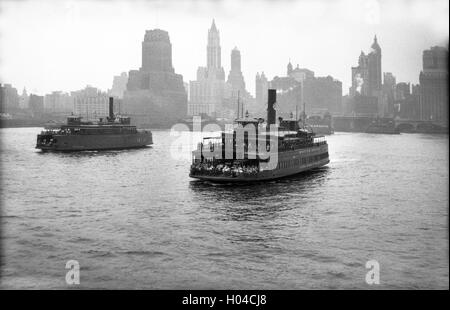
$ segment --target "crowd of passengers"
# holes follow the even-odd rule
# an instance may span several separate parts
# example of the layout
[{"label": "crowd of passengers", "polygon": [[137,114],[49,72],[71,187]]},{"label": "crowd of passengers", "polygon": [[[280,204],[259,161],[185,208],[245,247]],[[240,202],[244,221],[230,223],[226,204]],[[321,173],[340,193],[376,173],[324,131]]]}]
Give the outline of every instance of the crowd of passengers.
[{"label": "crowd of passengers", "polygon": [[227,176],[236,177],[242,175],[253,175],[259,172],[258,166],[256,165],[241,163],[221,163],[217,164],[212,162],[200,162],[194,163],[191,167],[191,173],[196,174],[218,176]]},{"label": "crowd of passengers", "polygon": [[46,135],[59,135],[70,134],[72,133],[70,129],[56,129],[58,130],[46,129],[48,130],[44,130],[41,134]]}]

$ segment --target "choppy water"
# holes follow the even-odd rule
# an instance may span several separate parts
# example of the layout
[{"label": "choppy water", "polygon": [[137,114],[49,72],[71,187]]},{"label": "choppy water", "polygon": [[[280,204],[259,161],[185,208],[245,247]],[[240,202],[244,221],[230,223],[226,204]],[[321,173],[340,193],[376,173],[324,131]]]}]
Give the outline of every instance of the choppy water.
[{"label": "choppy water", "polygon": [[154,147],[138,150],[68,154],[41,153],[33,148],[38,128],[0,129],[2,144],[1,156],[2,200],[2,288],[65,288],[66,261],[76,259],[81,265],[80,288],[245,289],[374,288],[365,284],[366,262],[375,258],[380,264],[380,288],[449,288],[448,206],[449,202],[449,135],[421,135],[417,134],[381,135],[338,133],[328,138],[331,162],[326,168],[274,182],[241,186],[229,185],[214,185],[193,180],[188,177],[190,159],[175,156],[184,154],[170,147],[175,138],[166,131],[154,131]]}]

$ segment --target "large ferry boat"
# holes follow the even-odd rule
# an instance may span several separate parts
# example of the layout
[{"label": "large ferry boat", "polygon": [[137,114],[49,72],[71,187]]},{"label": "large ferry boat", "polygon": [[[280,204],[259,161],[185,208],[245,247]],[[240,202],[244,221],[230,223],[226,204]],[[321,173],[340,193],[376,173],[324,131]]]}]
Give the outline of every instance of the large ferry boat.
[{"label": "large ferry boat", "polygon": [[100,118],[98,122],[84,122],[81,117],[71,116],[67,118],[67,124],[63,125],[58,128],[48,128],[38,134],[36,148],[45,151],[73,151],[102,150],[123,149],[144,147],[152,144],[152,133],[148,130],[138,130],[135,126],[130,124],[130,117],[116,117],[113,112],[113,98],[109,97],[109,115],[106,119]]},{"label": "large ferry boat", "polygon": [[324,136],[320,136],[308,130],[303,122],[296,119],[285,119],[279,118],[278,124],[275,124],[276,114],[274,107],[276,100],[276,90],[269,88],[268,97],[267,120],[243,117],[237,119],[232,130],[224,131],[217,137],[206,137],[198,144],[197,149],[193,151],[190,172],[190,177],[215,182],[246,182],[272,180],[292,175],[323,166],[329,163],[328,145]]}]

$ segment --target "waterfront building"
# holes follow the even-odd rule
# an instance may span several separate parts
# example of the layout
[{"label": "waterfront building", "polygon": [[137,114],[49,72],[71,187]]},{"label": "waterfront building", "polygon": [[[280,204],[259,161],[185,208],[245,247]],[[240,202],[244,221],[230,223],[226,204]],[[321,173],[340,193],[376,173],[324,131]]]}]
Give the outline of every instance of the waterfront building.
[{"label": "waterfront building", "polygon": [[394,107],[394,115],[396,118],[414,120],[420,120],[420,107],[419,103],[420,99],[420,89],[419,85],[412,85],[408,83],[401,82],[396,85],[396,93]]},{"label": "waterfront building", "polygon": [[121,99],[123,98],[123,95],[126,90],[127,85],[128,81],[128,75],[126,72],[122,72],[120,75],[116,76],[113,77],[113,82],[112,87],[108,92],[110,96]]},{"label": "waterfront building", "polygon": [[24,88],[21,95],[20,94],[19,101],[19,108],[23,110],[28,109],[29,105],[29,97],[25,88]]},{"label": "waterfront building", "polygon": [[44,113],[44,96],[34,95],[36,94],[30,94],[29,99],[29,108],[31,111],[33,117],[38,117]]},{"label": "waterfront building", "polygon": [[70,93],[73,98],[73,113],[74,115],[83,117],[84,120],[94,121],[100,118],[106,118],[109,114],[109,97],[107,93],[100,90],[94,87],[88,85],[84,89],[72,92]]},{"label": "waterfront building", "polygon": [[328,112],[335,115],[341,113],[342,107],[342,83],[330,76],[322,77],[316,77],[313,71],[305,68],[300,68],[298,64],[295,70],[289,60],[287,67],[287,76],[281,77],[276,76],[270,83],[271,87],[277,89],[278,93],[278,98],[277,105],[279,110],[278,113],[285,118],[292,114],[297,113],[298,118],[305,107],[305,113],[309,115],[316,114],[323,115]]},{"label": "waterfront building", "polygon": [[67,93],[60,91],[53,91],[53,92],[44,96],[44,111],[47,113],[61,113],[65,114],[73,112],[74,106],[73,98]]},{"label": "waterfront building", "polygon": [[397,100],[401,100],[406,98],[411,95],[411,87],[410,83],[403,82],[399,82],[401,83],[396,84],[395,93],[395,99]]},{"label": "waterfront building", "polygon": [[435,46],[427,50],[423,51],[423,69],[420,74],[419,78],[420,84],[420,118],[423,120],[429,120],[443,125],[448,127],[449,100],[448,95],[448,49],[444,47]]},{"label": "waterfront building", "polygon": [[181,74],[176,74],[172,64],[172,47],[168,32],[160,29],[155,29],[146,31],[142,45],[142,64],[139,70],[129,70],[127,86],[123,96],[123,109],[140,127],[157,126],[166,126],[174,123],[186,116],[187,96],[183,83],[183,78]]},{"label": "waterfront building", "polygon": [[10,84],[0,84],[0,113],[13,113],[18,111],[19,109],[19,96],[16,88],[15,88]]},{"label": "waterfront building", "polygon": [[396,77],[390,72],[384,72],[383,75],[383,84],[382,88],[383,102],[386,110],[384,112],[385,115],[392,115],[394,112],[394,104],[396,92]]},{"label": "waterfront building", "polygon": [[1,83],[0,86],[0,114],[6,114],[7,112],[4,96],[5,92],[4,88]]}]

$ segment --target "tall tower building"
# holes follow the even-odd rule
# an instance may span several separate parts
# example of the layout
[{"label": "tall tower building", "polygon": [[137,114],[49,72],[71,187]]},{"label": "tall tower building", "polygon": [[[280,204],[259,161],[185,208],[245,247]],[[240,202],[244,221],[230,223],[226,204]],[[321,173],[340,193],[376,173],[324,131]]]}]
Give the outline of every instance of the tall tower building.
[{"label": "tall tower building", "polygon": [[29,97],[25,88],[24,87],[22,94],[19,99],[19,107],[22,109],[28,109]]},{"label": "tall tower building", "polygon": [[381,50],[376,35],[371,46],[371,51],[366,55],[362,50],[358,60],[358,67],[351,67],[352,75],[352,85],[350,89],[350,97],[353,98],[354,103],[353,112],[356,114],[361,114],[375,116],[376,114],[383,115],[387,113],[387,102],[383,101],[382,84]]},{"label": "tall tower building", "polygon": [[208,69],[213,68],[220,69],[221,67],[221,54],[220,39],[220,35],[218,29],[217,30],[215,23],[215,22],[214,18],[211,27],[208,32],[207,55],[207,67]]},{"label": "tall tower building", "polygon": [[419,76],[420,86],[420,97],[419,101],[420,109],[420,116],[422,120],[430,120],[434,122],[440,123],[445,126],[448,126],[449,109],[448,86],[448,48],[436,46],[424,51],[423,52],[423,69]]},{"label": "tall tower building", "polygon": [[235,47],[231,53],[231,69],[228,78],[227,82],[230,86],[231,90],[231,97],[237,97],[238,93],[241,98],[246,95],[245,84],[244,78],[241,69],[241,55],[239,50]]},{"label": "tall tower building", "polygon": [[261,74],[257,73],[255,81],[255,91],[256,103],[257,107],[265,107],[267,103],[267,92],[269,85],[268,80],[263,71]]},{"label": "tall tower building", "polygon": [[238,50],[236,46],[232,51],[231,54],[231,71],[241,73],[241,55],[239,50]]},{"label": "tall tower building", "polygon": [[357,93],[360,95],[378,97],[382,88],[382,78],[381,55],[381,49],[377,41],[377,37],[375,35],[374,41],[371,47],[371,52],[366,55],[362,50],[359,58],[357,67],[352,67],[352,87],[350,90],[350,95],[353,96]]},{"label": "tall tower building", "polygon": [[396,97],[396,77],[390,72],[384,72],[383,75],[383,85],[382,87],[383,99],[386,104],[386,114],[391,115],[393,115],[395,111],[394,110],[394,103],[397,98]]},{"label": "tall tower building", "polygon": [[289,61],[289,62],[287,66],[287,76],[290,76],[292,74],[293,70],[293,66],[290,60]]},{"label": "tall tower building", "polygon": [[147,30],[144,37],[144,41],[142,43],[142,70],[147,72],[156,71],[161,71],[174,73],[174,70],[172,66],[172,46],[169,37],[168,32],[163,30],[157,29],[152,30]]},{"label": "tall tower building", "polygon": [[113,81],[112,88],[108,91],[109,95],[121,99],[123,98],[123,94],[126,90],[126,88],[128,80],[128,76],[126,72],[122,72],[120,75],[116,76],[113,77]]},{"label": "tall tower building", "polygon": [[225,92],[226,85],[225,82],[225,73],[221,63],[220,34],[213,19],[211,27],[208,31],[207,50],[207,62],[206,67],[199,67],[197,70],[197,79],[194,81],[190,81],[190,88],[189,92],[190,98],[188,106],[188,116],[206,114],[213,117],[217,117],[221,116],[222,108]]},{"label": "tall tower building", "polygon": [[375,35],[373,44],[371,46],[371,51],[368,55],[368,77],[369,91],[372,96],[377,96],[381,90],[382,86],[382,77],[381,54],[381,49],[377,41],[377,37]]},{"label": "tall tower building", "polygon": [[[160,29],[154,29],[145,31],[144,39],[142,43],[142,64],[139,70],[130,70],[126,84],[126,91],[123,92],[123,102],[124,112],[131,115],[136,121],[138,126],[167,126],[186,116],[187,96],[183,83],[183,76],[176,74],[172,64],[172,47],[168,32]],[[127,77],[123,75],[123,81]]]}]

